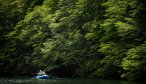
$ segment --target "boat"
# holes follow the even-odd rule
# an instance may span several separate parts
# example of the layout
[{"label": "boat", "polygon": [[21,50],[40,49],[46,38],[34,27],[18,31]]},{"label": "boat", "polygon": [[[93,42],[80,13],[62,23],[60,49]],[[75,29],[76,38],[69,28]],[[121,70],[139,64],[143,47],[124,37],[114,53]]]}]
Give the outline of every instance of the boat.
[{"label": "boat", "polygon": [[41,75],[38,75],[34,78],[39,79],[49,79],[49,76],[45,74]]},{"label": "boat", "polygon": [[44,71],[40,70],[38,74],[37,72],[37,75],[33,78],[40,79],[49,79],[50,77],[45,73],[45,69]]}]

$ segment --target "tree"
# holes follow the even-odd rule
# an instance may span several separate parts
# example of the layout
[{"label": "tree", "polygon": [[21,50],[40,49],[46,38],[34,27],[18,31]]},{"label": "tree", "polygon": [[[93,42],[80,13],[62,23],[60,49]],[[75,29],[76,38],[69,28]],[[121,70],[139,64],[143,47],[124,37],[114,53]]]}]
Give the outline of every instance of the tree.
[{"label": "tree", "polygon": [[144,77],[146,73],[145,74],[146,66],[145,67],[146,60],[146,56],[145,58],[146,53],[145,52],[146,48],[146,44],[144,44],[146,43],[142,44],[134,48],[128,50],[127,55],[123,60],[122,65],[122,66],[125,71],[126,72],[122,74],[122,77],[125,77],[129,79],[130,80],[142,80],[146,77]]}]

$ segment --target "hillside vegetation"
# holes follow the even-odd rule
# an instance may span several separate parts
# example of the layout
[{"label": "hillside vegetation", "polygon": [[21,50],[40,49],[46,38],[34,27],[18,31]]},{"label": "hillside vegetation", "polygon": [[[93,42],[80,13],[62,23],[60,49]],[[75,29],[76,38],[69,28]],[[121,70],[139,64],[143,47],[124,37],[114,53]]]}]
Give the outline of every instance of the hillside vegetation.
[{"label": "hillside vegetation", "polygon": [[142,80],[146,79],[145,75],[146,75],[146,0],[0,0],[0,73],[6,74],[31,74],[36,71],[40,69],[44,69],[49,73],[59,73],[63,77],[71,77],[94,78],[119,78],[131,80]]}]

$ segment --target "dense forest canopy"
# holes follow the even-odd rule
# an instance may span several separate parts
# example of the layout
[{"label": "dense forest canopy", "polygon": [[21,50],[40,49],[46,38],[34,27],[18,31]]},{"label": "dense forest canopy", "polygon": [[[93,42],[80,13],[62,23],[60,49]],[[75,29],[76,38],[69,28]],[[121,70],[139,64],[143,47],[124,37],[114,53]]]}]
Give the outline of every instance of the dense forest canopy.
[{"label": "dense forest canopy", "polygon": [[49,73],[59,73],[63,77],[72,77],[95,78],[119,78],[131,80],[144,80],[146,73],[146,8],[146,0],[0,0],[0,68],[0,73],[15,74],[31,74],[36,71],[40,69],[44,69]]}]

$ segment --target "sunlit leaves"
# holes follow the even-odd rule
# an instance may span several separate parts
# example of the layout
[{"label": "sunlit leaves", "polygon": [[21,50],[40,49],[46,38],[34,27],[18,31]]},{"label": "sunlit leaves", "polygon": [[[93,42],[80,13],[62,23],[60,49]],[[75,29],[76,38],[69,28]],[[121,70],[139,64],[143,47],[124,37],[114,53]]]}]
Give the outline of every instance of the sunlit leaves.
[{"label": "sunlit leaves", "polygon": [[121,22],[117,22],[116,25],[118,27],[117,30],[118,31],[120,36],[124,36],[131,32],[131,31],[135,30],[135,26],[133,25],[131,25],[127,23]]},{"label": "sunlit leaves", "polygon": [[[124,77],[127,77],[128,79],[133,80],[138,79],[144,76],[143,74],[146,72],[144,72],[146,69],[146,65],[145,67],[146,60],[145,62],[146,58],[146,52],[145,54],[146,50],[145,52],[146,48],[146,45],[145,44],[141,44],[141,45],[136,47],[129,50],[128,49],[127,55],[128,56],[124,58],[122,64],[123,69],[127,71],[128,72],[124,74],[127,74],[125,76],[121,75]],[[134,73],[136,74],[133,74]]]}]

